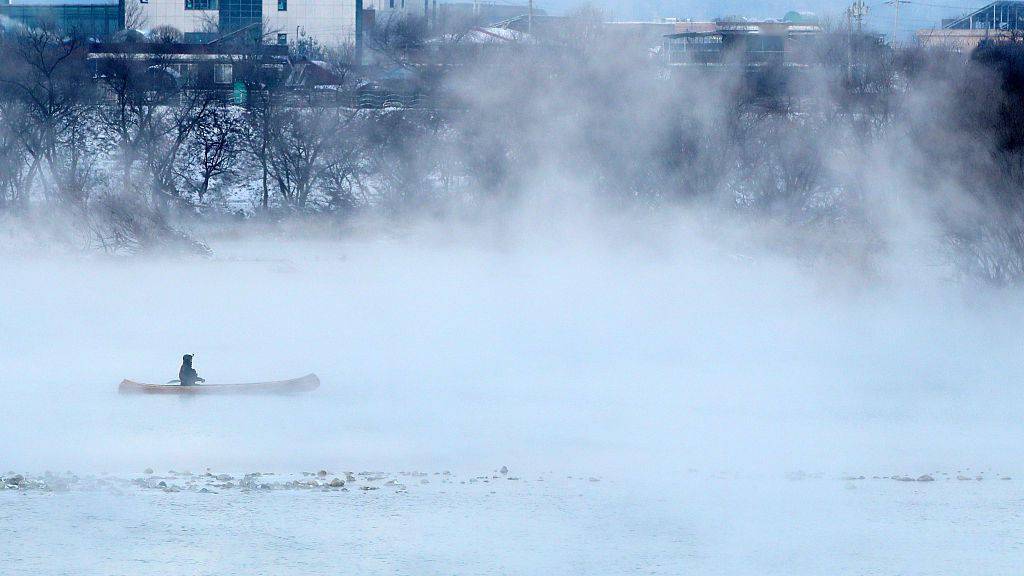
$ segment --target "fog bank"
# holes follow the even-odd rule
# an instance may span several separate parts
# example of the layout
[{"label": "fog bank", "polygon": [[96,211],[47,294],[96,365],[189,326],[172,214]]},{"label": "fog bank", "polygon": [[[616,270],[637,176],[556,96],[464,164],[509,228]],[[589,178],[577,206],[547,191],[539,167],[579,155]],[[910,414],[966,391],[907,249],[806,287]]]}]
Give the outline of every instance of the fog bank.
[{"label": "fog bank", "polygon": [[[651,220],[644,228],[589,214],[538,223],[528,211],[496,225],[461,228],[428,225],[386,235],[370,233],[345,240],[283,241],[279,238],[211,240],[211,259],[6,259],[0,267],[0,361],[5,373],[0,415],[5,427],[0,468],[137,471],[148,466],[178,469],[448,469],[475,472],[507,465],[519,470],[554,470],[620,477],[676,474],[692,468],[778,476],[797,469],[830,473],[918,473],[966,468],[1012,472],[1017,465],[1014,447],[1022,431],[1016,381],[1022,370],[1020,324],[1024,302],[1016,292],[970,292],[930,267],[883,266],[871,281],[844,272],[850,264],[774,255],[727,227]],[[299,397],[235,398],[120,397],[115,390],[121,378],[160,383],[175,377],[182,353],[195,353],[199,373],[213,383],[279,379],[316,371],[323,383],[319,390]]]}]

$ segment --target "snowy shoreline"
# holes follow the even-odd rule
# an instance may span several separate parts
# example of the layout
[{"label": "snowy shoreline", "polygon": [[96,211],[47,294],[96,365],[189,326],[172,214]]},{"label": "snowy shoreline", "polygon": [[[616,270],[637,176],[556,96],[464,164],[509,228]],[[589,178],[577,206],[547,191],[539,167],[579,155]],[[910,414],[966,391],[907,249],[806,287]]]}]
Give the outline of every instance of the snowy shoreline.
[{"label": "snowy shoreline", "polygon": [[[596,475],[569,475],[550,472],[523,477],[504,468],[486,474],[460,475],[447,470],[430,472],[414,471],[387,472],[379,471],[330,471],[323,469],[316,472],[252,472],[242,473],[214,472],[209,469],[202,473],[171,470],[162,472],[146,469],[142,474],[130,475],[55,473],[49,471],[39,474],[8,472],[0,477],[0,491],[37,491],[52,492],[113,490],[157,490],[165,492],[190,492],[213,493],[230,490],[253,492],[277,490],[366,491],[385,489],[400,493],[412,488],[433,484],[452,486],[512,482],[528,483],[561,480],[579,483],[595,483],[608,480]],[[776,476],[760,477],[725,473],[699,474],[705,480],[785,480],[790,482],[819,481],[844,482],[851,488],[854,482],[892,481],[918,484],[943,481],[970,482],[996,481],[1013,482],[1013,476],[1004,473],[974,472],[967,469],[954,472],[931,472],[918,475],[827,475],[822,473],[790,472],[781,477]]]}]

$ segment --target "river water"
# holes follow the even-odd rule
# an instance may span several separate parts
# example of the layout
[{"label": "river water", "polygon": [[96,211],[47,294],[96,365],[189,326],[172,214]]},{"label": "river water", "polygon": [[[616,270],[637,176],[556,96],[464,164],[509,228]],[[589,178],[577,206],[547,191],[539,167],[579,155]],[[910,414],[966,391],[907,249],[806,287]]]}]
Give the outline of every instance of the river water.
[{"label": "river water", "polygon": [[[28,484],[0,491],[0,575],[239,574],[652,574],[1011,575],[1024,564],[1020,441],[1024,434],[1019,382],[1024,375],[1024,301],[1013,292],[966,297],[948,284],[886,285],[839,291],[827,279],[770,259],[729,259],[683,246],[645,251],[555,245],[477,249],[454,243],[392,239],[350,243],[241,242],[219,246],[212,260],[4,260],[0,271],[0,474],[21,473]],[[158,383],[174,378],[183,353],[196,353],[196,369],[213,384],[320,375],[321,389],[290,397],[129,397],[115,392],[121,378]],[[344,489],[287,485],[323,468],[333,476],[356,472]],[[265,488],[242,488],[238,479],[252,471],[276,472]],[[75,472],[63,480],[47,483],[44,470]],[[231,474],[235,487],[202,475]],[[927,474],[934,482],[891,480]],[[423,470],[428,476],[402,476],[401,470]],[[385,470],[377,481],[357,474]]]},{"label": "river water", "polygon": [[[1024,558],[1024,491],[1016,480],[909,482],[812,478],[797,480],[745,478],[695,472],[671,482],[672,491],[660,492],[643,482],[549,476],[476,479],[431,474],[422,478],[391,474],[358,478],[344,489],[280,487],[288,478],[309,481],[305,476],[263,476],[276,488],[247,490],[215,480],[195,482],[190,491],[182,479],[165,476],[168,486],[183,486],[181,493],[130,483],[130,478],[81,479],[64,491],[33,489],[0,491],[0,547],[4,574],[30,575],[267,574],[398,574],[407,575],[494,574],[649,574],[908,575],[1017,574]],[[214,486],[211,492],[197,492],[196,486]]]}]

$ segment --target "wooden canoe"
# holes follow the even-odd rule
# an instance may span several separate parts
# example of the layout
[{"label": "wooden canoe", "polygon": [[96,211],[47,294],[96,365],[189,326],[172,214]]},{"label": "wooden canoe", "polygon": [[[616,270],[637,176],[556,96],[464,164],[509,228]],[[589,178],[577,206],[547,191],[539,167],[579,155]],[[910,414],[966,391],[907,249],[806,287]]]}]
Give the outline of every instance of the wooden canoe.
[{"label": "wooden canoe", "polygon": [[237,384],[202,384],[191,386],[182,386],[178,384],[152,384],[140,383],[125,379],[119,385],[119,393],[124,394],[278,394],[296,393],[316,389],[320,383],[319,378],[314,374],[309,374],[298,378],[279,381]]}]

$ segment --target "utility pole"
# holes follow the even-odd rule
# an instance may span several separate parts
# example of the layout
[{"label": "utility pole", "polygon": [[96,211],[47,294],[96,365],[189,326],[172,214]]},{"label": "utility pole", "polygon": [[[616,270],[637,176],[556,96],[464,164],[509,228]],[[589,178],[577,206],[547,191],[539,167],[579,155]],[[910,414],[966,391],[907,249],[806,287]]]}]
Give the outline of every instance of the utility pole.
[{"label": "utility pole", "polygon": [[848,17],[853,19],[856,23],[856,31],[859,35],[862,31],[862,23],[863,19],[868,13],[868,7],[864,0],[857,0],[848,8],[847,13]]},{"label": "utility pole", "polygon": [[532,35],[533,17],[534,13],[533,6],[533,0],[529,0],[528,5],[528,34]]},{"label": "utility pole", "polygon": [[864,0],[856,0],[846,11],[848,34],[848,44],[847,48],[848,66],[848,78],[851,82],[853,78],[854,58],[854,31],[853,22],[856,21],[856,38],[857,46],[860,46],[862,31],[862,23],[863,19],[867,14],[868,8]]},{"label": "utility pole", "polygon": [[899,8],[900,4],[905,2],[908,0],[889,0],[886,4],[892,4],[894,8],[894,16],[891,43],[893,48],[896,47],[899,22]]},{"label": "utility pole", "polygon": [[853,74],[853,8],[852,6],[845,11],[847,27],[847,78],[847,82],[852,82]]}]

